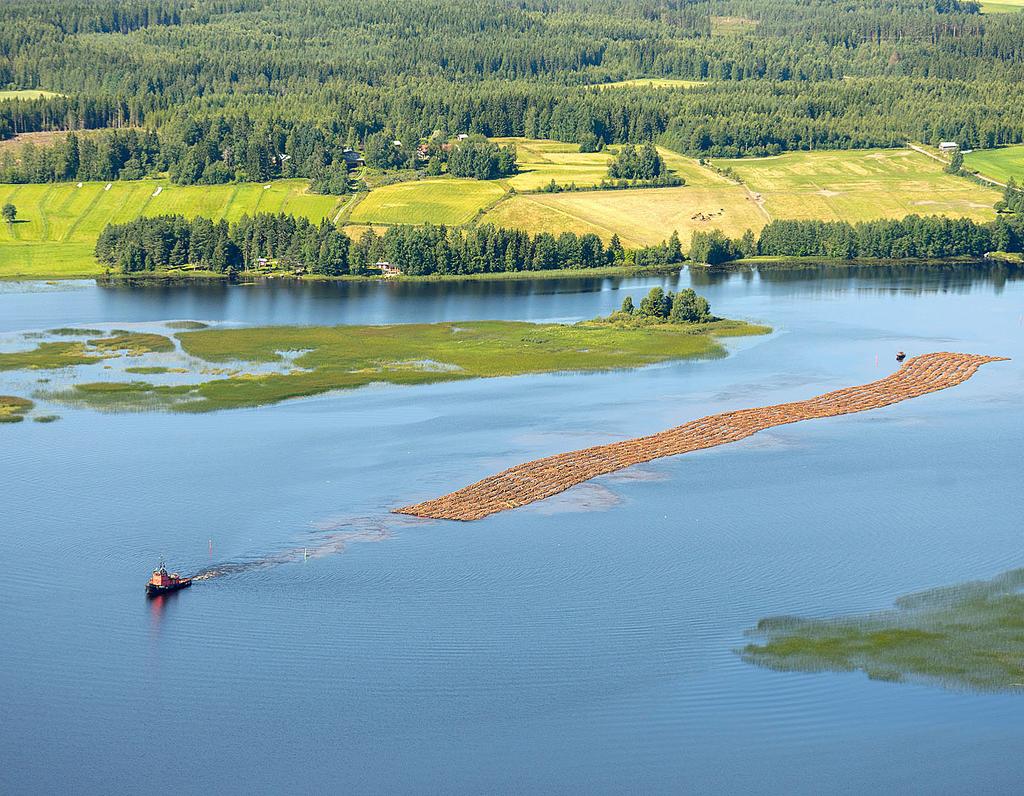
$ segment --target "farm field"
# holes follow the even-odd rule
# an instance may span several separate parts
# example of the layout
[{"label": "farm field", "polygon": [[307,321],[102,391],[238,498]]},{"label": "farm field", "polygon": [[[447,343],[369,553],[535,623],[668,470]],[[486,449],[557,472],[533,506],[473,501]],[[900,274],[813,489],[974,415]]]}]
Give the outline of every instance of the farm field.
[{"label": "farm field", "polygon": [[729,235],[738,237],[748,228],[758,231],[768,220],[741,186],[731,185],[724,181],[719,185],[615,191],[595,191],[571,193],[519,195],[504,201],[484,216],[484,222],[502,226],[517,227],[533,232],[548,231],[556,234],[565,231],[581,233],[593,232],[606,239],[617,233],[625,246],[638,246],[659,243],[677,230],[685,249],[694,231],[720,229]]},{"label": "farm field", "polygon": [[995,216],[993,205],[1001,197],[998,192],[944,172],[942,164],[912,150],[862,150],[788,153],[769,158],[716,160],[715,165],[732,168],[752,191],[761,195],[765,209],[774,218],[860,221],[881,218],[900,218],[910,214],[961,216],[980,221],[992,220]]},{"label": "farm field", "polygon": [[697,88],[707,86],[708,82],[692,80],[667,78],[636,78],[595,85],[603,89],[626,87],[646,87],[660,89],[689,88]]},{"label": "farm field", "polygon": [[41,274],[56,276],[92,275],[102,271],[92,256],[95,240],[106,224],[131,220],[140,216],[178,213],[188,216],[204,215],[214,219],[236,220],[245,213],[264,212],[289,212],[316,220],[333,215],[341,197],[308,194],[306,180],[281,180],[268,184],[235,184],[212,186],[176,186],[164,179],[114,183],[88,182],[79,187],[74,183],[0,185],[0,204],[11,202],[17,207],[19,220],[12,225],[0,224],[0,277]]},{"label": "farm field", "polygon": [[965,167],[989,178],[1005,183],[1011,176],[1019,183],[1024,182],[1024,145],[1017,145],[992,149],[976,150],[964,155]]},{"label": "farm field", "polygon": [[426,223],[460,225],[470,222],[480,210],[501,198],[505,190],[500,184],[469,179],[439,178],[393,184],[372,190],[353,210],[349,219],[353,224],[415,224]]},{"label": "farm field", "polygon": [[58,92],[36,89],[20,89],[18,90],[0,90],[0,101],[15,100],[27,100],[43,98],[61,96]]},{"label": "farm field", "polygon": [[1018,13],[1024,10],[1024,0],[998,0],[995,2],[981,2],[981,9],[983,13]]},{"label": "farm field", "polygon": [[[580,153],[578,144],[546,140],[519,138],[494,138],[495,143],[516,145],[519,173],[502,181],[518,191],[538,190],[554,179],[558,185],[567,186],[573,183],[580,187],[589,187],[597,185],[608,176],[607,168],[620,147],[614,145],[599,153]],[[728,180],[707,169],[703,168],[693,159],[659,147],[659,151],[670,171],[684,179],[688,185],[730,184]]]},{"label": "farm field", "polygon": [[503,145],[512,144],[516,145],[519,173],[502,181],[518,190],[536,190],[548,184],[553,179],[560,185],[566,186],[574,182],[578,186],[585,187],[597,185],[603,179],[607,178],[607,170],[617,148],[613,147],[597,153],[580,153],[578,144],[544,140],[517,138],[495,138],[495,142]]}]

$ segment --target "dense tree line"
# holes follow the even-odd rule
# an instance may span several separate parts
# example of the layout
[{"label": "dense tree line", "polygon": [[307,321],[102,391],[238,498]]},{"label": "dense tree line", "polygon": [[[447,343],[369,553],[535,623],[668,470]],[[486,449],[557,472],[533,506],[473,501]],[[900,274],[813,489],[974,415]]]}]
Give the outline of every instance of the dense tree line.
[{"label": "dense tree line", "polygon": [[173,215],[137,219],[128,223],[107,225],[99,238],[94,252],[102,264],[127,274],[190,266],[226,273],[257,269],[263,266],[325,275],[370,274],[383,262],[411,275],[453,274],[593,268],[624,263],[647,266],[679,263],[684,259],[677,234],[661,245],[626,251],[616,235],[605,245],[596,234],[531,234],[486,225],[468,231],[444,226],[393,226],[380,236],[372,228],[355,241],[326,220],[318,224],[286,214],[256,214],[232,223]]},{"label": "dense tree line", "polygon": [[514,146],[499,146],[480,137],[476,137],[453,144],[447,152],[448,172],[457,177],[471,177],[481,180],[490,180],[513,175],[517,172],[516,151]]},{"label": "dense tree line", "polygon": [[30,143],[21,147],[16,158],[8,149],[0,159],[0,183],[50,182],[54,181],[136,179],[162,171],[167,167],[157,135],[153,132],[129,129],[76,134],[72,131],[51,146],[36,146]]},{"label": "dense tree line", "polygon": [[751,232],[738,241],[730,240],[719,232],[696,236],[690,252],[691,259],[712,264],[747,256],[820,257],[834,259],[939,259],[953,257],[979,257],[993,251],[1020,252],[1024,249],[1024,216],[1001,217],[992,222],[978,223],[969,219],[911,215],[899,220],[889,219],[852,224],[840,221],[774,220],[763,228],[755,244]]}]

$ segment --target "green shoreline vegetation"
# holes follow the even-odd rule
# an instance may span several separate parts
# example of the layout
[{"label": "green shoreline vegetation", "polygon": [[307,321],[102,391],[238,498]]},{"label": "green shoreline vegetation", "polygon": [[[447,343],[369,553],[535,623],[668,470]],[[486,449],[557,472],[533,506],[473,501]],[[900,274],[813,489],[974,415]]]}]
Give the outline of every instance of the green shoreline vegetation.
[{"label": "green shoreline vegetation", "polygon": [[683,358],[711,358],[725,356],[725,349],[716,338],[769,333],[769,328],[742,322],[717,319],[696,324],[661,322],[630,326],[599,320],[572,325],[495,321],[380,326],[272,327],[197,330],[176,335],[187,355],[240,370],[246,365],[280,366],[281,372],[263,373],[230,372],[229,376],[190,384],[160,385],[144,381],[82,383],[41,396],[62,402],[113,411],[162,410],[180,412],[200,412],[265,405],[288,399],[381,383],[409,385],[468,379],[572,371],[599,371],[635,367]]},{"label": "green shoreline vegetation", "polygon": [[1024,692],[1024,569],[1013,570],[993,579],[930,590],[898,599],[895,610],[870,615],[821,619],[782,617],[762,619],[750,634],[761,638],[764,643],[751,643],[741,651],[742,658],[751,663],[782,671],[818,672],[823,671],[849,672],[862,671],[871,678],[891,682],[924,681],[956,689]]}]

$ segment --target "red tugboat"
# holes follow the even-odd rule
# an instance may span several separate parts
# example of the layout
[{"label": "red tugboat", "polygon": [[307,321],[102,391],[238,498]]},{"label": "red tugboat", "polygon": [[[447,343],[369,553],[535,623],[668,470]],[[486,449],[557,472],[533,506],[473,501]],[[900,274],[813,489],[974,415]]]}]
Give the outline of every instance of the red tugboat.
[{"label": "red tugboat", "polygon": [[177,573],[168,573],[162,559],[157,569],[154,570],[151,579],[146,585],[146,597],[154,597],[189,587],[192,582],[192,577],[182,577]]}]

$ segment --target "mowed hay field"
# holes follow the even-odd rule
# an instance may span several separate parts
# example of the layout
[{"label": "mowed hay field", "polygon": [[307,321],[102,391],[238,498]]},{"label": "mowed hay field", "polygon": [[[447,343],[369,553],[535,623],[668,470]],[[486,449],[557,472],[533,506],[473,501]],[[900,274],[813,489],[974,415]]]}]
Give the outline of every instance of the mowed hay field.
[{"label": "mowed hay field", "polygon": [[349,218],[353,224],[419,224],[426,223],[459,225],[469,223],[478,212],[504,195],[506,189],[496,181],[491,182],[456,178],[436,178],[395,184],[373,189],[353,210]]},{"label": "mowed hay field", "polygon": [[517,190],[537,190],[550,183],[553,178],[558,185],[567,186],[573,183],[581,187],[595,186],[607,177],[607,170],[617,148],[595,153],[580,153],[578,144],[519,138],[495,138],[494,142],[502,145],[513,144],[516,148],[519,173],[502,181]]},{"label": "mowed hay field", "polygon": [[[717,229],[739,236],[747,229],[759,230],[768,219],[757,207],[744,189],[690,158],[659,148],[668,169],[685,180],[686,186],[677,188],[612,190],[577,192],[520,194],[511,196],[498,204],[484,215],[482,222],[535,232],[546,231],[555,234],[565,231],[597,234],[606,240],[616,233],[627,247],[659,243],[677,230],[685,246],[694,231]],[[614,146],[601,153],[578,153],[578,145],[526,139],[497,139],[516,145],[521,174],[505,181],[519,190],[535,189],[549,183],[551,179],[564,186],[574,182],[581,187],[597,184],[607,176],[607,166],[618,148]]]},{"label": "mowed hay field", "polygon": [[1024,144],[993,149],[976,150],[964,155],[965,165],[968,169],[972,170],[992,179],[1005,183],[1012,176],[1019,184],[1024,183]]},{"label": "mowed hay field", "polygon": [[737,238],[748,228],[757,232],[768,220],[743,188],[724,182],[712,186],[687,186],[676,188],[594,191],[570,193],[520,195],[509,198],[484,216],[484,222],[502,226],[517,227],[533,232],[545,231],[557,234],[563,231],[581,233],[594,232],[606,240],[617,233],[625,246],[632,247],[659,243],[669,237],[673,230],[678,231],[685,249],[694,231],[718,229]]},{"label": "mowed hay field", "polygon": [[992,220],[995,216],[993,205],[1001,197],[998,192],[944,172],[942,164],[922,154],[907,150],[824,151],[791,153],[765,158],[716,160],[715,165],[732,168],[752,191],[761,195],[765,209],[774,218],[860,221],[882,218],[901,218],[909,214],[961,216],[980,221]]},{"label": "mowed hay field", "polygon": [[233,184],[213,186],[178,186],[161,179],[128,182],[88,182],[79,187],[74,183],[0,185],[0,205],[11,202],[17,207],[18,221],[13,224],[0,224],[0,277],[45,275],[50,276],[92,275],[102,271],[93,254],[95,241],[107,223],[122,223],[144,215],[174,214],[236,220],[246,213],[267,212],[287,212],[317,220],[333,218],[342,198],[307,193],[307,180],[281,180],[268,184]]},{"label": "mowed hay field", "polygon": [[[553,180],[560,186],[566,187],[574,183],[579,187],[593,187],[608,178],[607,169],[620,147],[614,145],[601,152],[593,153],[580,153],[578,144],[544,140],[517,138],[494,138],[494,142],[504,145],[512,144],[516,147],[519,173],[500,182],[519,191],[535,191],[547,185]],[[683,178],[687,184],[728,184],[728,181],[711,171],[700,167],[696,161],[665,149],[658,149],[671,172]]]}]

